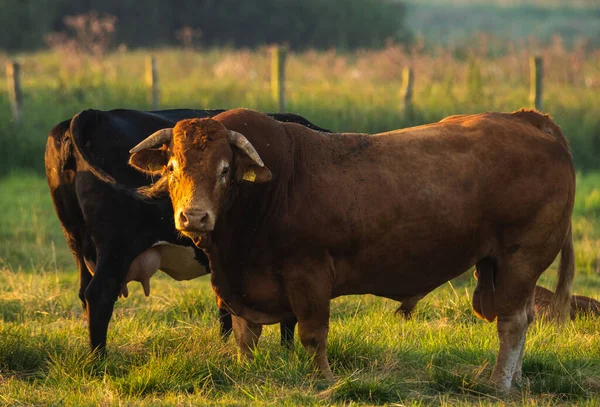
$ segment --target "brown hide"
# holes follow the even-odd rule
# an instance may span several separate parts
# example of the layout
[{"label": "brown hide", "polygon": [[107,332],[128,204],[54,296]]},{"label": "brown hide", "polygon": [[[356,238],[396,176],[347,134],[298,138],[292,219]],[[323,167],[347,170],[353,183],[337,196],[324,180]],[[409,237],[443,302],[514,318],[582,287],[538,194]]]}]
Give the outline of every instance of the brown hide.
[{"label": "brown hide", "polygon": [[[485,257],[500,258],[504,261],[534,255],[536,266],[514,273],[525,284],[514,293],[503,293],[508,298],[520,295],[519,290],[532,291],[538,276],[554,259],[562,246],[569,225],[574,191],[571,157],[560,134],[555,135],[542,131],[517,115],[494,113],[464,116],[434,124],[371,136],[351,134],[326,135],[292,124],[281,124],[255,111],[237,110],[218,115],[204,134],[190,129],[175,136],[174,150],[181,158],[186,183],[172,196],[175,206],[188,205],[194,198],[205,195],[197,178],[215,177],[213,168],[204,168],[205,160],[197,156],[201,151],[221,149],[223,159],[232,160],[223,137],[216,136],[215,121],[243,134],[250,140],[273,175],[272,183],[256,185],[243,181],[235,187],[237,198],[219,218],[213,236],[221,251],[233,250],[237,256],[223,255],[222,265],[226,271],[235,263],[244,263],[244,274],[230,277],[240,285],[258,270],[275,268],[298,248],[326,252],[335,264],[331,296],[367,293],[397,298],[411,297],[435,288]],[[274,308],[275,298],[257,299],[257,308]],[[254,283],[247,288],[250,292],[259,291]]]},{"label": "brown hide", "polygon": [[[516,360],[532,310],[531,300],[538,277],[571,242],[570,228],[575,189],[575,178],[570,151],[560,129],[547,117],[535,112],[491,113],[456,116],[437,123],[368,136],[363,134],[324,134],[293,124],[279,123],[257,112],[238,108],[209,119],[183,121],[177,124],[169,150],[178,165],[168,183],[177,221],[179,211],[213,216],[211,227],[201,223],[177,228],[190,236],[208,234],[219,252],[220,270],[231,291],[250,309],[277,317],[292,312],[298,317],[300,338],[307,349],[317,352],[316,360],[326,377],[332,379],[324,354],[330,298],[351,294],[372,294],[399,300],[418,298],[487,258],[493,271],[493,299],[486,299],[486,314],[498,317],[501,351],[492,379],[506,389],[521,363]],[[258,184],[240,177],[249,169],[248,157],[226,143],[227,130],[239,132],[249,140],[272,175],[272,181]],[[572,271],[565,262],[563,275],[568,275],[559,296],[568,298]],[[232,168],[224,180],[218,177],[224,162]]]}]

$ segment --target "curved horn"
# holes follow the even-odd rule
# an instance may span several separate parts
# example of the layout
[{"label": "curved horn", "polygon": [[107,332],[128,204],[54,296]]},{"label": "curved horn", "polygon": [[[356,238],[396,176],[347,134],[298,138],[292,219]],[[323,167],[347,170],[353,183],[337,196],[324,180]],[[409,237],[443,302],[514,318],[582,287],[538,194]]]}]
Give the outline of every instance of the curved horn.
[{"label": "curved horn", "polygon": [[227,141],[231,144],[235,146],[245,152],[255,163],[261,167],[264,167],[264,164],[262,160],[256,150],[246,137],[240,133],[232,130],[228,130]]},{"label": "curved horn", "polygon": [[159,145],[170,141],[173,136],[173,128],[166,128],[157,131],[145,139],[134,147],[128,152],[131,154],[136,153]]}]

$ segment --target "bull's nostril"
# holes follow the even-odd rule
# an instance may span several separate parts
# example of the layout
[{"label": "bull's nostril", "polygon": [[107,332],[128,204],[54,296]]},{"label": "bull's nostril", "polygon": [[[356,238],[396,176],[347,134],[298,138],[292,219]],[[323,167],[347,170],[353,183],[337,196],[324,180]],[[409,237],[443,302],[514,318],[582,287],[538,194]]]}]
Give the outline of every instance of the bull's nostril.
[{"label": "bull's nostril", "polygon": [[179,222],[182,227],[187,227],[189,224],[189,220],[185,213],[182,210],[179,215]]}]

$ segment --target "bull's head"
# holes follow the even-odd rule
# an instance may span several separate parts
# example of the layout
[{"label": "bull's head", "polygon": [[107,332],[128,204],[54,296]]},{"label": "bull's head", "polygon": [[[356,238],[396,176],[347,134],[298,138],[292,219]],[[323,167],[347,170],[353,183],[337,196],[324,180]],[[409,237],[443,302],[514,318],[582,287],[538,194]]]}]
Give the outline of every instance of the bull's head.
[{"label": "bull's head", "polygon": [[256,150],[244,135],[228,129],[220,122],[212,119],[189,119],[178,122],[175,127],[159,130],[131,149],[130,164],[139,170],[154,175],[161,175],[165,178],[173,205],[176,229],[190,237],[194,238],[210,232],[214,229],[220,209],[224,204],[229,188],[244,180],[257,183],[271,181],[271,172],[264,164]]}]

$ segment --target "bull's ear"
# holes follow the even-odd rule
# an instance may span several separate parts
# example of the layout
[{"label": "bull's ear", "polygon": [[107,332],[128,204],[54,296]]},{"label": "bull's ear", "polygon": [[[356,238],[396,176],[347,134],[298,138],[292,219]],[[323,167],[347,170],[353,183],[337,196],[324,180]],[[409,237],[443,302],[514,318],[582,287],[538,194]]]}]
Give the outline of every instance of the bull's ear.
[{"label": "bull's ear", "polygon": [[168,162],[169,157],[167,150],[162,148],[160,149],[148,149],[140,151],[131,155],[129,162],[130,165],[140,171],[152,175],[160,175]]},{"label": "bull's ear", "polygon": [[260,166],[254,161],[242,152],[240,152],[236,172],[236,178],[238,181],[243,180],[249,182],[258,183],[262,183],[271,181],[272,177],[271,171],[265,166]]},{"label": "bull's ear", "polygon": [[244,180],[250,182],[261,183],[270,181],[272,179],[272,175],[269,169],[264,164],[257,151],[247,138],[242,134],[232,130],[228,130],[227,140],[231,145],[237,149],[237,154],[239,158],[236,174],[237,180]]}]

